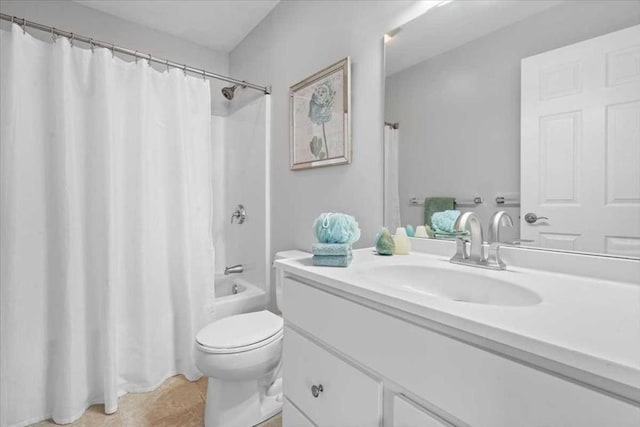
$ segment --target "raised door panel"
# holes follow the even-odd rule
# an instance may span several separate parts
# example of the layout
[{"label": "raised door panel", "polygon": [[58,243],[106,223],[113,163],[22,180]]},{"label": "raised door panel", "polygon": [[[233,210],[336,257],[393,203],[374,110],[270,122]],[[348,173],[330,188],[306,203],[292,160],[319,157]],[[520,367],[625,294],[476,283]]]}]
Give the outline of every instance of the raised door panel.
[{"label": "raised door panel", "polygon": [[629,48],[614,51],[607,54],[607,82],[608,86],[615,86],[640,81],[640,44]]},{"label": "raised door panel", "polygon": [[635,257],[640,256],[640,238],[621,236],[605,236],[605,253],[612,255]]},{"label": "raised door panel", "polygon": [[546,248],[553,249],[572,251],[579,249],[576,244],[581,235],[570,234],[554,233],[548,233],[540,232],[539,236],[541,245]]},{"label": "raised door panel", "polygon": [[540,122],[540,151],[539,155],[540,173],[540,197],[541,205],[557,203],[568,204],[579,204],[580,149],[581,136],[581,112],[571,112],[541,117]]},{"label": "raised door panel", "polygon": [[576,62],[565,63],[555,66],[550,67],[541,71],[539,77],[540,99],[544,100],[578,94],[581,90],[580,68],[580,64],[577,60]]},{"label": "raised door panel", "polygon": [[629,204],[640,205],[640,101],[632,102],[607,106],[606,164],[606,204]]},{"label": "raised door panel", "polygon": [[[284,395],[319,427],[358,427],[379,426],[381,422],[381,405],[382,387],[381,383],[292,330],[285,326],[283,360]],[[314,394],[313,386],[317,387]]]}]

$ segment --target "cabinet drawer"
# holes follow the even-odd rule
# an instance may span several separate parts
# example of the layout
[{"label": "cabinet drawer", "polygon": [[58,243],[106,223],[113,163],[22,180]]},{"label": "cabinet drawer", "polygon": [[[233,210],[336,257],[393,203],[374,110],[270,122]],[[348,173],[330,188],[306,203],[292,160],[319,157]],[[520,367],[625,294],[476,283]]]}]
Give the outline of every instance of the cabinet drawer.
[{"label": "cabinet drawer", "polygon": [[478,427],[536,427],[543,426],[588,427],[614,426],[619,427],[637,427],[640,423],[640,408],[571,382],[438,333],[307,285],[290,278],[284,278],[284,315],[287,322],[295,325],[371,370],[382,378],[387,378],[462,423]]},{"label": "cabinet drawer", "polygon": [[283,403],[282,422],[282,427],[315,427],[312,422],[305,417],[289,400],[285,398]]},{"label": "cabinet drawer", "polygon": [[[284,395],[318,426],[349,427],[379,426],[381,419],[381,384],[361,371],[340,359],[291,329],[285,327],[283,357]],[[312,389],[315,385],[323,391],[316,390],[315,397]]]},{"label": "cabinet drawer", "polygon": [[393,399],[393,418],[392,427],[450,427],[450,425],[445,423],[429,413],[425,410],[410,402],[401,396],[396,395]]}]

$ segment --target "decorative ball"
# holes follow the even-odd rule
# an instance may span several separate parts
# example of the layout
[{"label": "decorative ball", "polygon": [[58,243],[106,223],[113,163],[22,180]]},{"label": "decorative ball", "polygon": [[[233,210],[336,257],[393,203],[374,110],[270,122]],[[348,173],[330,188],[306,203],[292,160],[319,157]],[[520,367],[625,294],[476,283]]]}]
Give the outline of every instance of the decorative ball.
[{"label": "decorative ball", "polygon": [[353,216],[341,213],[322,213],[314,222],[313,230],[317,239],[320,243],[347,243],[351,244],[359,240],[361,233],[358,223]]}]

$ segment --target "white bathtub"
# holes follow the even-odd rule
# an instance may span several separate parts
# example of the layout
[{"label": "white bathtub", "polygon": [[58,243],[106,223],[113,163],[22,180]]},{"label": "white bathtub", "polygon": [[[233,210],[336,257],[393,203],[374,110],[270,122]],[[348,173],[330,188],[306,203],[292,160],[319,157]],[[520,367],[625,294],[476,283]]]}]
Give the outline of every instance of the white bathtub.
[{"label": "white bathtub", "polygon": [[266,296],[265,291],[245,280],[237,276],[231,275],[227,276],[221,275],[216,275],[215,280],[215,298],[216,319],[220,319],[232,315],[263,310],[266,306]]}]

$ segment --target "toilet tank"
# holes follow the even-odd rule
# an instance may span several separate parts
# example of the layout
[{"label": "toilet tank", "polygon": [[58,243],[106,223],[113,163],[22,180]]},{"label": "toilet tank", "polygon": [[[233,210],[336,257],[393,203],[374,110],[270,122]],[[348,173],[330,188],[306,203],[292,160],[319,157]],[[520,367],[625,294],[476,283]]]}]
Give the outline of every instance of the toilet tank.
[{"label": "toilet tank", "polygon": [[[306,257],[311,253],[303,251],[293,249],[295,250],[289,250],[277,252],[274,257],[274,260],[291,259],[297,258]],[[276,303],[278,310],[282,311],[282,301],[283,273],[279,271],[276,271],[275,283],[276,297]]]}]

